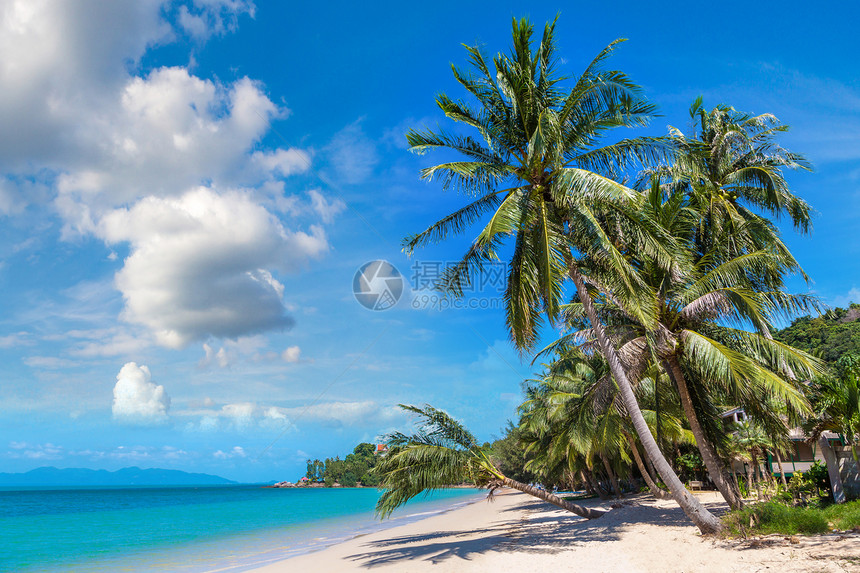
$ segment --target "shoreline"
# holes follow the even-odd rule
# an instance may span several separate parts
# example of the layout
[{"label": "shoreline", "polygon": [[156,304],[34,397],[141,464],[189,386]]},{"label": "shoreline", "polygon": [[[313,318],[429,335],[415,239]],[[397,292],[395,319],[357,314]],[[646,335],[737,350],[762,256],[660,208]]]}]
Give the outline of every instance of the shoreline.
[{"label": "shoreline", "polygon": [[[648,495],[629,496],[622,506],[595,520],[586,520],[521,493],[508,490],[498,494],[494,503],[480,500],[409,523],[353,537],[318,550],[247,570],[255,573],[393,571],[431,571],[435,573],[492,571],[518,573],[531,570],[569,570],[574,562],[580,571],[661,573],[665,571],[710,572],[762,571],[839,573],[860,570],[860,534],[848,534],[785,538],[778,536],[748,540],[724,540],[701,536],[673,501],[656,500]],[[706,492],[697,495],[708,508],[721,513],[726,507],[717,494]],[[608,509],[613,501],[585,500],[583,505]]]}]

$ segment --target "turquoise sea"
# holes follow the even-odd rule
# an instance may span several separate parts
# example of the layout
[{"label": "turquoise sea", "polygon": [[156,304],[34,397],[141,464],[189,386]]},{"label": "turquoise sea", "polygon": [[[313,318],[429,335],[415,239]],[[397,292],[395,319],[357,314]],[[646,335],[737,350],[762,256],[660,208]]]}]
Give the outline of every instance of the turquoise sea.
[{"label": "turquoise sea", "polygon": [[380,492],[370,488],[342,488],[269,489],[258,486],[213,486],[205,487],[165,487],[46,489],[0,488],[0,572],[65,572],[172,571],[192,573],[207,571],[244,571],[281,559],[320,548],[360,534],[413,521],[480,499],[484,494],[474,489],[452,489],[414,500],[396,512],[392,519],[381,522],[373,518],[373,509]]}]

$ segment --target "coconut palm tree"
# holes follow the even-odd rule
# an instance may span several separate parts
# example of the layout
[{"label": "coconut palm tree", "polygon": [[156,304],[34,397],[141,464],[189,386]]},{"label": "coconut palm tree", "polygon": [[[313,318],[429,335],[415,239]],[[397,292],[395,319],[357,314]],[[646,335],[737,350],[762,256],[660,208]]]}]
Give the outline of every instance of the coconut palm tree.
[{"label": "coconut palm tree", "polygon": [[811,427],[814,439],[827,430],[837,432],[843,435],[849,446],[856,464],[860,467],[860,453],[857,446],[860,441],[860,356],[848,354],[838,360],[836,366],[838,375],[820,378],[811,388],[816,411],[815,424]]},{"label": "coconut palm tree", "polygon": [[[666,499],[669,494],[655,484],[640,455],[632,427],[624,415],[624,408],[616,385],[609,374],[605,360],[600,354],[585,355],[576,348],[552,345],[559,357],[548,366],[546,374],[531,383],[528,392],[529,398],[520,407],[520,422],[521,438],[530,450],[537,452],[534,462],[546,467],[583,460],[590,469],[599,458],[611,480],[610,459],[629,465],[631,456],[652,493],[658,498]],[[659,419],[655,411],[646,409],[642,412],[654,434],[662,435],[672,442],[695,443],[691,433],[682,429],[680,420],[667,411]],[[645,393],[644,400],[649,401],[648,393],[652,393],[653,381],[646,377],[637,386],[637,393]]]},{"label": "coconut palm tree", "polygon": [[750,484],[755,484],[757,497],[761,498],[761,483],[763,476],[759,462],[770,443],[767,435],[760,426],[749,420],[747,420],[738,424],[734,436],[734,440],[737,444],[738,448],[748,452],[750,461],[750,472],[749,476]]},{"label": "coconut palm tree", "polygon": [[[632,257],[644,281],[652,287],[658,316],[655,325],[636,324],[635,312],[628,312],[608,296],[600,311],[622,345],[622,355],[630,371],[642,370],[641,362],[657,361],[674,383],[709,474],[727,502],[736,509],[743,503],[729,479],[715,445],[725,441],[713,397],[739,405],[784,433],[784,422],[770,404],[781,403],[795,416],[810,412],[796,375],[809,378],[821,372],[824,364],[810,355],[773,340],[770,331],[773,318],[816,307],[817,302],[809,297],[789,295],[782,290],[783,276],[797,264],[782,247],[767,244],[751,225],[735,224],[732,234],[719,235],[709,231],[707,243],[699,240],[702,219],[710,216],[702,211],[688,189],[673,182],[663,185],[654,177],[643,207],[644,213],[678,243],[689,247],[670,268],[640,253]],[[589,270],[592,282],[599,285],[612,271],[594,261]],[[583,309],[573,304],[569,308],[573,317]],[[753,333],[738,327],[752,324]],[[791,379],[782,374],[784,370],[792,373]],[[572,337],[582,337],[582,332],[573,332]]]},{"label": "coconut palm tree", "polygon": [[841,481],[837,459],[824,434],[825,430],[842,434],[849,446],[855,463],[860,469],[860,453],[857,446],[860,441],[860,356],[848,354],[841,357],[835,365],[836,375],[822,376],[810,385],[809,390],[814,409],[814,414],[805,426],[810,433],[812,439],[817,441],[824,455],[835,500],[839,504],[845,501],[845,496]]},{"label": "coconut palm tree", "polygon": [[[747,249],[749,241],[753,242],[753,250],[777,246],[785,257],[791,258],[775,226],[759,212],[765,212],[778,219],[787,216],[798,231],[805,233],[811,229],[810,206],[792,193],[785,178],[784,170],[811,170],[810,165],[802,155],[786,150],[777,144],[776,136],[790,129],[771,114],[751,115],[721,104],[709,111],[705,109],[701,95],[694,101],[689,110],[693,131],[685,136],[681,130],[671,127],[669,133],[679,150],[672,164],[642,171],[639,184],[649,185],[652,176],[656,175],[667,184],[685,191],[701,215],[696,238],[702,252],[708,250],[713,237],[722,238],[741,231],[735,255]],[[793,269],[802,272],[795,262]]]},{"label": "coconut palm tree", "polygon": [[614,180],[635,162],[650,162],[666,154],[668,147],[656,139],[629,139],[598,147],[601,137],[612,128],[646,125],[655,108],[642,99],[640,89],[621,72],[601,68],[618,43],[614,42],[601,52],[569,88],[556,69],[555,22],[546,25],[539,45],[532,49],[533,26],[525,19],[513,22],[513,49],[510,55],[498,54],[490,65],[478,48],[468,48],[473,71],[454,70],[455,79],[479,102],[477,108],[442,94],[437,97],[438,105],[448,118],[477,133],[479,138],[456,133],[412,130],[406,134],[411,150],[420,153],[435,149],[455,150],[462,158],[426,168],[421,175],[426,179],[439,179],[445,189],[457,189],[474,198],[470,203],[403,242],[406,253],[466,231],[472,224],[489,219],[461,261],[449,268],[439,287],[460,296],[474,273],[499,257],[498,252],[508,238],[513,244],[505,295],[507,322],[514,344],[523,351],[535,346],[545,314],[552,323],[557,319],[566,277],[572,279],[601,351],[617,384],[640,441],[678,503],[704,534],[717,532],[722,526],[684,487],[650,433],[618,353],[600,321],[576,257],[588,254],[614,269],[606,285],[616,297],[645,303],[630,304],[643,324],[653,325],[655,314],[649,290],[606,231],[602,211],[611,211],[614,217],[638,222],[629,226],[630,245],[666,260],[665,245],[650,240],[638,212],[642,196]]},{"label": "coconut palm tree", "polygon": [[400,404],[401,408],[419,416],[420,426],[416,433],[409,435],[397,432],[387,436],[389,450],[375,468],[381,479],[380,486],[384,491],[377,504],[376,509],[378,516],[385,517],[417,494],[467,482],[490,489],[491,494],[497,487],[506,486],[521,491],[589,519],[601,517],[605,511],[584,507],[562,499],[547,491],[512,479],[504,475],[491,460],[489,449],[479,445],[474,436],[461,424],[442,411],[425,404],[423,408]]}]

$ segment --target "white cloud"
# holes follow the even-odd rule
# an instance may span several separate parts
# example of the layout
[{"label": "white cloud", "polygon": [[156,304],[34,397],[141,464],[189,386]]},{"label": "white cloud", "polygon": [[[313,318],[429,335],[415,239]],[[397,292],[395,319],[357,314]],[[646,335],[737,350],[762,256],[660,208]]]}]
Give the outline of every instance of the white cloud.
[{"label": "white cloud", "polygon": [[117,376],[117,382],[113,391],[114,396],[112,410],[114,419],[121,422],[136,425],[154,425],[167,423],[170,404],[170,399],[163,386],[152,383],[149,369],[144,365],[139,366],[132,361],[124,365]]},{"label": "white cloud", "polygon": [[[308,170],[312,156],[302,149],[259,148],[274,119],[286,117],[290,111],[272,102],[261,84],[245,76],[229,83],[196,76],[185,67],[161,67],[139,75],[134,68],[151,46],[173,42],[184,33],[200,40],[234,31],[240,15],[254,16],[255,6],[250,0],[217,0],[109,2],[46,0],[9,0],[0,11],[0,141],[0,214],[16,214],[30,202],[48,203],[62,216],[64,239],[91,234],[109,244],[128,243],[132,250],[114,280],[123,297],[125,321],[145,327],[153,336],[134,330],[77,347],[75,353],[85,356],[126,355],[154,342],[174,349],[208,337],[232,339],[293,324],[285,309],[280,273],[293,272],[329,249],[323,229],[309,220],[301,230],[279,218],[286,215],[330,222],[343,205],[314,192],[306,202],[301,194],[286,195],[283,178]],[[364,147],[360,128],[356,123],[336,140],[328,153],[345,158],[343,168],[359,173],[376,159],[351,149]],[[176,16],[177,30],[166,20],[164,14]],[[222,355],[217,362],[229,363],[229,356]]]},{"label": "white cloud", "polygon": [[61,459],[65,456],[65,451],[63,447],[49,443],[43,444],[31,444],[24,442],[13,442],[9,443],[10,451],[6,451],[6,456],[12,459],[45,460],[56,460]]},{"label": "white cloud", "polygon": [[860,289],[853,287],[844,295],[839,295],[832,298],[832,305],[835,307],[847,308],[851,303],[860,303]]},{"label": "white cloud", "polygon": [[[118,102],[111,108],[99,110],[99,116],[109,116],[109,121],[81,121],[89,128],[78,133],[82,145],[95,151],[91,157],[82,157],[57,179],[57,207],[67,222],[66,234],[92,232],[102,214],[114,206],[126,204],[142,196],[176,197],[204,181],[211,180],[250,184],[302,170],[307,165],[296,159],[304,154],[297,150],[276,150],[272,152],[257,152],[249,158],[248,151],[268,129],[271,118],[284,114],[262,92],[261,86],[247,78],[241,78],[228,87],[195,77],[183,68],[159,68],[145,77],[130,78],[118,96]],[[92,113],[96,110],[82,110],[82,114]]]},{"label": "white cloud", "polygon": [[33,345],[35,342],[30,333],[23,331],[4,336],[0,336],[0,348],[11,348],[19,346],[26,346]]},{"label": "white cloud", "polygon": [[72,136],[81,126],[78,122],[91,119],[94,114],[79,115],[82,107],[98,110],[112,91],[127,75],[128,62],[137,62],[147,47],[168,38],[171,30],[160,17],[161,0],[143,0],[135,2],[68,2],[61,0],[14,0],[5,2],[0,14],[0,51],[4,56],[0,62],[0,82],[5,87],[0,94],[0,133],[14,135],[0,138],[0,166],[21,166],[36,157],[55,165],[71,156],[87,152],[78,148]]},{"label": "white cloud", "polygon": [[305,420],[321,423],[325,426],[337,428],[348,426],[357,426],[370,425],[405,420],[406,417],[399,408],[391,406],[382,406],[373,400],[348,402],[344,401],[315,404],[306,408],[297,408],[283,409],[282,411],[298,422]]},{"label": "white cloud", "polygon": [[208,188],[199,188],[178,198],[170,199],[148,197],[128,209],[117,209],[104,218],[99,234],[111,243],[126,241],[131,243],[131,253],[116,276],[116,285],[123,294],[126,305],[123,316],[127,321],[146,325],[155,333],[157,341],[164,346],[179,348],[192,341],[210,337],[232,338],[272,329],[290,327],[294,321],[285,313],[282,298],[283,286],[267,269],[296,270],[309,259],[319,256],[329,248],[321,227],[312,226],[309,232],[286,230],[278,219],[241,192],[227,192],[220,195]]},{"label": "white cloud", "polygon": [[324,223],[331,223],[336,215],[345,209],[345,203],[338,198],[330,202],[317,190],[314,189],[309,191],[312,209],[319,215]]},{"label": "white cloud", "polygon": [[186,425],[186,430],[207,432],[222,431],[235,431],[243,433],[258,429],[271,430],[280,430],[292,428],[293,424],[288,417],[286,409],[273,406],[268,406],[250,402],[238,402],[224,405],[219,409],[208,407],[175,412],[177,416],[192,418]]},{"label": "white cloud", "polygon": [[300,359],[301,350],[299,346],[292,346],[284,350],[281,356],[284,361],[290,363],[297,363]]},{"label": "white cloud", "polygon": [[190,6],[184,5],[179,7],[177,19],[180,25],[187,34],[198,40],[205,40],[214,35],[220,35],[236,30],[238,16],[247,13],[253,18],[255,14],[255,7],[253,2],[246,0],[193,0]]},{"label": "white cloud", "polygon": [[230,450],[226,452],[218,450],[213,453],[213,457],[222,460],[234,458],[246,458],[247,454],[241,446],[235,446]]},{"label": "white cloud", "polygon": [[357,184],[366,180],[372,173],[379,159],[375,144],[364,133],[361,127],[361,119],[343,129],[335,135],[330,143],[325,149],[330,164],[339,179],[348,184]]}]

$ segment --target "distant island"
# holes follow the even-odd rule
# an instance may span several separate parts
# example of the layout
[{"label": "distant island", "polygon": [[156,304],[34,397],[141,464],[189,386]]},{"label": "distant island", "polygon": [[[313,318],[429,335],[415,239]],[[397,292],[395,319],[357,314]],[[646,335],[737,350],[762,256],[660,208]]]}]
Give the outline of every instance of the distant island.
[{"label": "distant island", "polygon": [[379,478],[375,471],[379,456],[385,454],[389,448],[384,444],[374,444],[363,442],[355,447],[352,453],[346,455],[343,460],[339,457],[313,460],[307,459],[307,471],[305,475],[298,479],[296,483],[285,481],[278,482],[268,487],[279,488],[305,487],[376,487],[379,483]]},{"label": "distant island", "polygon": [[238,483],[212,474],[190,473],[177,470],[157,469],[144,469],[137,467],[129,467],[114,471],[73,468],[40,467],[23,473],[0,473],[0,486],[125,486],[144,485],[148,486],[159,485],[169,486],[176,485],[226,485]]}]

